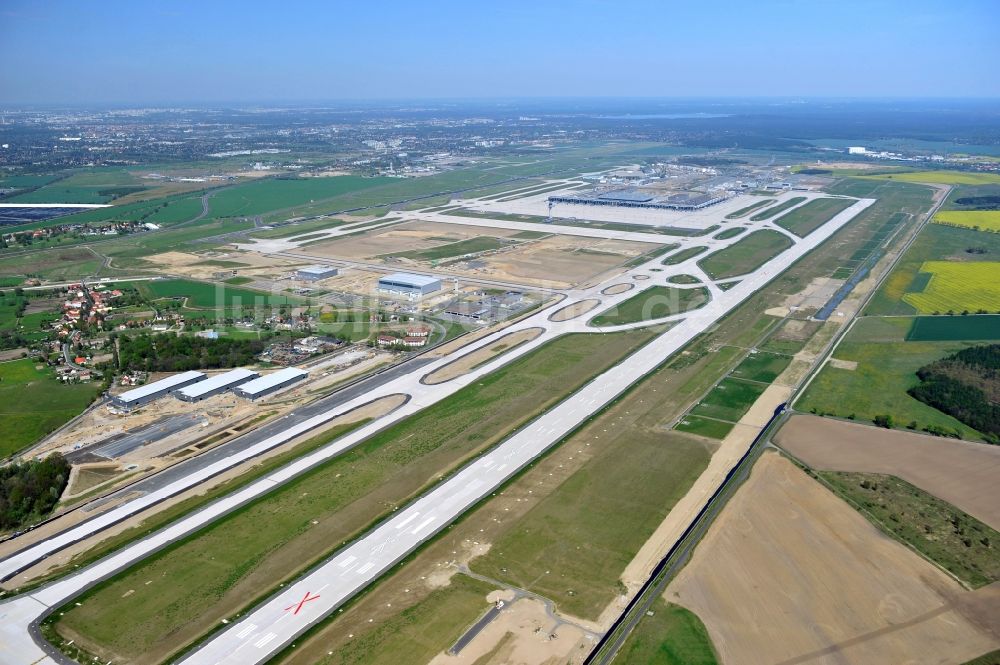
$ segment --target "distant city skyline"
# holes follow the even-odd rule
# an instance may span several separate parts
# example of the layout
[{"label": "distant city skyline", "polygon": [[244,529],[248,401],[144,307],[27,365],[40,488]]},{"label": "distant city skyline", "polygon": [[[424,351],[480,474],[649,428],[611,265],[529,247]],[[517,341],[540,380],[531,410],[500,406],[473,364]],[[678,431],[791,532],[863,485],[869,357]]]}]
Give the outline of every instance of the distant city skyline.
[{"label": "distant city skyline", "polygon": [[10,0],[0,7],[0,104],[142,104],[305,101],[312,100],[575,97],[697,98],[702,97],[951,97],[1000,98],[1000,79],[994,67],[1000,60],[1000,3],[980,0],[891,2],[718,2],[696,3],[582,1],[551,3],[517,1],[485,4],[451,1],[436,2],[330,3],[311,1],[276,5],[255,0],[231,4],[179,1],[163,4],[58,1],[38,3]]}]

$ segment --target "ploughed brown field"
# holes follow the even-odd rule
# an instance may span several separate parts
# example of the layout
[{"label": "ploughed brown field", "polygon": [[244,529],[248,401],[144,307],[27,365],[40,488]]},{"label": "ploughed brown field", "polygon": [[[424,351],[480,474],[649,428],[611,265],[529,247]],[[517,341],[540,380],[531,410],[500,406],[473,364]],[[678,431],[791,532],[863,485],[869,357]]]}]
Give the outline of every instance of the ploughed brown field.
[{"label": "ploughed brown field", "polygon": [[666,590],[665,597],[695,612],[705,624],[722,662],[727,665],[792,664],[829,665],[884,663],[961,663],[1000,647],[1000,582],[971,592],[905,546],[881,534],[864,517],[784,457],[766,453],[696,549],[692,560]]},{"label": "ploughed brown field", "polygon": [[1000,499],[996,493],[1000,474],[1000,446],[961,441],[916,433],[898,431],[804,415],[795,415],[783,426],[774,439],[777,444],[811,467],[819,470],[876,473],[894,475],[951,504],[1000,531]]}]

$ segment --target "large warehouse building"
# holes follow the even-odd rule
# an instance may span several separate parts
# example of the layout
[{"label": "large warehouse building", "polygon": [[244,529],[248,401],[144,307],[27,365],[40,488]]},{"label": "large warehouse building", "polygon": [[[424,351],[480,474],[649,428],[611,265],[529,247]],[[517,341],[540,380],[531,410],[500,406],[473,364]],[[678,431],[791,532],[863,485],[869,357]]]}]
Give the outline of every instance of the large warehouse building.
[{"label": "large warehouse building", "polygon": [[173,394],[180,400],[191,402],[196,402],[221,393],[247,382],[259,376],[257,372],[241,368],[237,368],[228,372],[216,375],[178,390]]},{"label": "large warehouse building", "polygon": [[262,376],[237,386],[233,391],[239,396],[253,400],[271,394],[308,376],[308,372],[294,367],[287,367],[267,375]]},{"label": "large warehouse building", "polygon": [[307,281],[315,281],[324,279],[338,275],[338,269],[332,266],[320,265],[311,265],[296,270],[295,275],[296,279]]},{"label": "large warehouse building", "polygon": [[134,389],[113,397],[111,400],[114,405],[126,409],[133,409],[180,389],[205,379],[206,375],[199,371],[187,371]]},{"label": "large warehouse building", "polygon": [[387,275],[378,280],[378,288],[380,292],[407,297],[411,299],[416,299],[437,291],[441,289],[441,281],[434,277],[410,273],[400,273]]}]

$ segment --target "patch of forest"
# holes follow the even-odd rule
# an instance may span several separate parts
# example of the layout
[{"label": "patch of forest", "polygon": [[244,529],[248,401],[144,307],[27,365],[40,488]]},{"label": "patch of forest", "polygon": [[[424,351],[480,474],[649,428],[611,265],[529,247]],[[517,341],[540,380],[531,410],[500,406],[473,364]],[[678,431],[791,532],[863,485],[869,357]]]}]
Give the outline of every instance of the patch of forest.
[{"label": "patch of forest", "polygon": [[118,367],[122,370],[140,370],[150,372],[171,372],[244,366],[255,362],[255,356],[263,351],[267,344],[265,340],[223,338],[213,339],[164,333],[153,335],[145,333],[133,337],[125,336],[118,337]]},{"label": "patch of forest", "polygon": [[0,531],[9,531],[24,525],[38,522],[51,512],[58,501],[68,481],[70,466],[61,454],[55,453],[39,461],[34,460],[10,465],[0,468]]},{"label": "patch of forest", "polygon": [[911,396],[953,417],[983,433],[989,442],[1000,444],[1000,343],[967,348],[920,368],[916,373],[922,382],[908,391]]}]

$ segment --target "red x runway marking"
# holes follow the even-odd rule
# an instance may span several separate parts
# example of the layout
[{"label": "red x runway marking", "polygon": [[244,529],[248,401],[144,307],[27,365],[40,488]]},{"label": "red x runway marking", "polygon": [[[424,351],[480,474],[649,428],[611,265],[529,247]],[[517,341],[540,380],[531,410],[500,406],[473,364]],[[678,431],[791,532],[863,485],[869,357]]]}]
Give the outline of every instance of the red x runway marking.
[{"label": "red x runway marking", "polygon": [[303,607],[305,603],[319,598],[321,596],[318,594],[312,597],[311,592],[307,592],[303,599],[296,604],[291,605],[284,610],[287,611],[292,611],[293,615],[297,615]]}]

